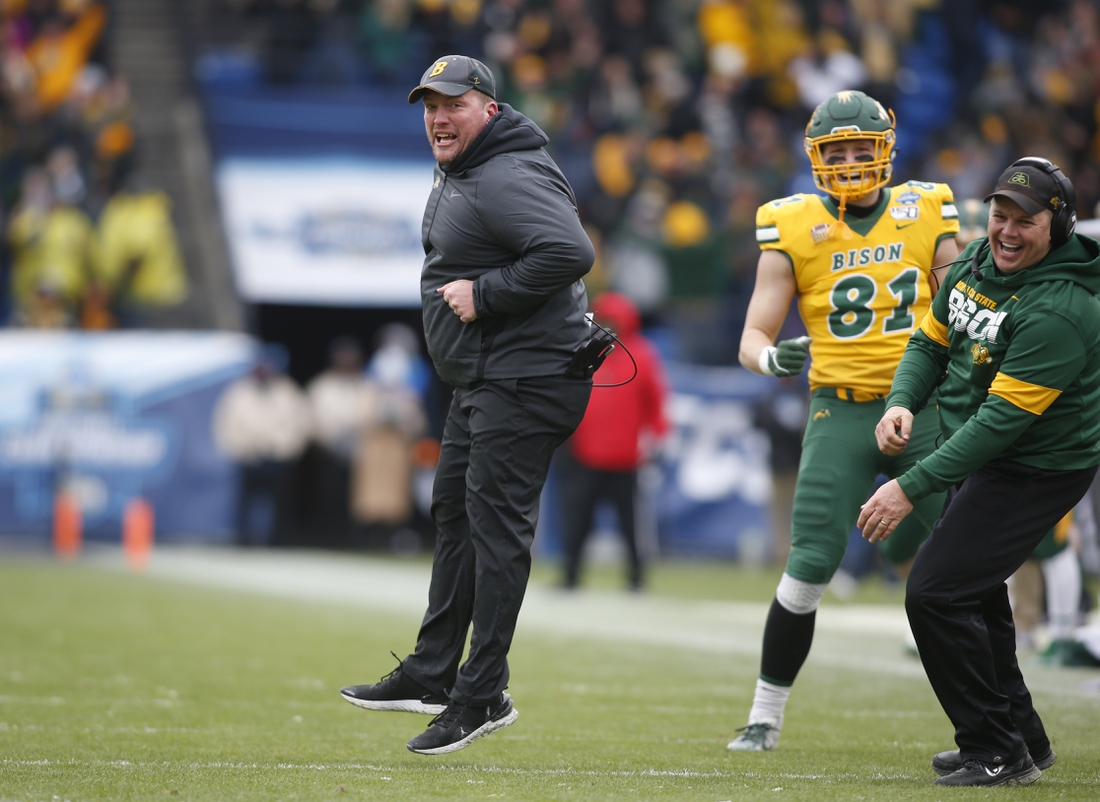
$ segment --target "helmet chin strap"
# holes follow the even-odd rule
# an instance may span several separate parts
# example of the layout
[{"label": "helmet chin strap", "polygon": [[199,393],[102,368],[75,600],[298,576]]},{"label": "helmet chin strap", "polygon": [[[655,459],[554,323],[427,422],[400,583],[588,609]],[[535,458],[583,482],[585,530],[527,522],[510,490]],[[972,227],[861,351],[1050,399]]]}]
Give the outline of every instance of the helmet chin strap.
[{"label": "helmet chin strap", "polygon": [[844,219],[847,201],[847,195],[841,194],[838,200],[838,220],[829,226],[828,233],[831,239],[836,240],[853,240],[854,234]]},{"label": "helmet chin strap", "polygon": [[830,238],[834,240],[850,240],[854,238],[854,233],[850,227],[845,221],[845,215],[847,208],[847,204],[849,199],[857,201],[867,197],[878,191],[878,187],[870,191],[850,198],[847,193],[840,193],[836,196],[837,204],[837,221],[830,225],[828,232]]}]

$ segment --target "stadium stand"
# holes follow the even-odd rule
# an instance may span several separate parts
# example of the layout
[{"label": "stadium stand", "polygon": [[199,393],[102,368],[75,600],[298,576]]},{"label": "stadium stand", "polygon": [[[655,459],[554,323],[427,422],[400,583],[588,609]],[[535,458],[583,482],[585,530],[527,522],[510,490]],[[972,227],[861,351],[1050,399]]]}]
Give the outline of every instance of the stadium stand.
[{"label": "stadium stand", "polygon": [[697,363],[732,364],[752,274],[746,210],[769,198],[812,189],[808,162],[801,154],[802,123],[819,99],[840,88],[863,88],[897,110],[900,121],[897,176],[949,182],[958,197],[980,197],[1007,159],[1039,152],[1061,164],[1077,185],[1081,218],[1092,218],[1100,193],[1100,143],[1096,123],[1098,12],[1086,0],[886,3],[873,0],[725,0],[645,2],[641,0],[522,2],[508,0],[388,0],[369,4],[352,0],[205,0],[193,6],[195,67],[216,153],[285,153],[302,147],[343,152],[402,154],[416,148],[418,121],[404,109],[404,95],[426,60],[449,51],[474,54],[493,66],[505,98],[548,131],[552,150],[580,197],[583,218],[601,245],[600,265],[591,282],[628,292],[651,324],[668,324],[677,356]]}]

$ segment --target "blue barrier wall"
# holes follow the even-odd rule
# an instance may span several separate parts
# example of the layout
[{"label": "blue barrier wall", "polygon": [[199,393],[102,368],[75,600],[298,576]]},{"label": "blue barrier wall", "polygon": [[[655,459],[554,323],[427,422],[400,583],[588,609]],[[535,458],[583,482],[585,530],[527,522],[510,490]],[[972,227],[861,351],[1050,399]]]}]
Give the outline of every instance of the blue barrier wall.
[{"label": "blue barrier wall", "polygon": [[132,498],[143,495],[155,507],[157,540],[229,541],[235,497],[235,468],[213,448],[211,425],[213,406],[228,383],[248,370],[255,343],[244,335],[217,333],[124,332],[73,334],[0,331],[0,534],[45,539],[50,535],[54,490],[63,484],[80,503],[87,539],[118,540],[123,509]]},{"label": "blue barrier wall", "polygon": [[[88,539],[110,541],[119,539],[122,513],[129,500],[141,494],[154,506],[158,541],[231,541],[235,490],[235,467],[215,450],[210,426],[215,403],[229,382],[248,371],[256,343],[245,335],[217,333],[120,332],[96,334],[64,334],[0,331],[0,535],[46,540],[50,534],[54,490],[63,483],[80,501]],[[768,440],[753,424],[752,406],[775,381],[735,368],[705,368],[672,363],[666,366],[672,393],[669,410],[674,428],[657,461],[655,489],[649,501],[661,555],[757,560],[770,532],[767,505],[771,490]],[[544,500],[537,550],[544,555],[559,551],[552,478]]]}]

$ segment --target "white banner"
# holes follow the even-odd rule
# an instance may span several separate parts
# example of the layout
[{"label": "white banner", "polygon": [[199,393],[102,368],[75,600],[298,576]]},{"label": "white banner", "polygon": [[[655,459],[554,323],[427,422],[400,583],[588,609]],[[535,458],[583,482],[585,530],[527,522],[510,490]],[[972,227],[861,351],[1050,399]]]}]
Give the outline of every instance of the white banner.
[{"label": "white banner", "polygon": [[419,276],[424,256],[421,244],[421,221],[433,179],[433,162],[318,157],[297,159],[226,159],[216,169],[220,198],[238,289],[244,300],[254,302],[356,306],[419,307]]}]

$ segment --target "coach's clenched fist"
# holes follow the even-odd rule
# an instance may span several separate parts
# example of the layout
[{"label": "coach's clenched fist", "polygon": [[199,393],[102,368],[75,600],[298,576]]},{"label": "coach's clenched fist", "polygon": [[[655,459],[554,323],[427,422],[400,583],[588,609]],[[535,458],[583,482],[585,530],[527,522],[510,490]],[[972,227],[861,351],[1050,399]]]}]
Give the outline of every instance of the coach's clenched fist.
[{"label": "coach's clenched fist", "polygon": [[468,323],[477,319],[477,314],[474,302],[473,281],[461,279],[450,282],[437,290],[456,315],[458,315],[463,323]]}]

